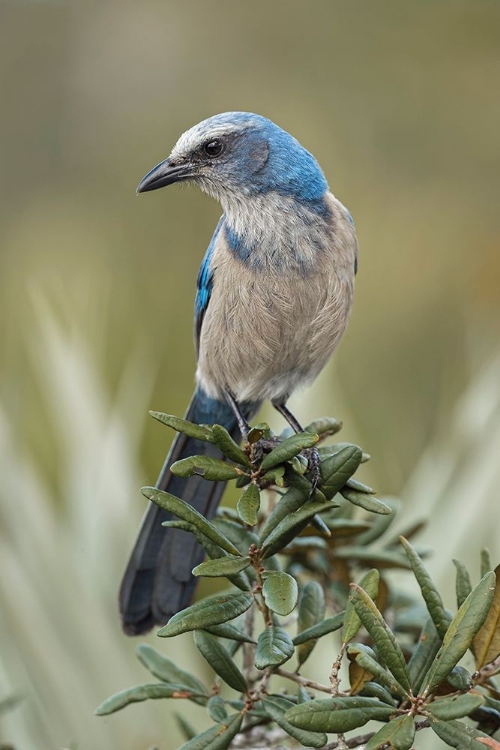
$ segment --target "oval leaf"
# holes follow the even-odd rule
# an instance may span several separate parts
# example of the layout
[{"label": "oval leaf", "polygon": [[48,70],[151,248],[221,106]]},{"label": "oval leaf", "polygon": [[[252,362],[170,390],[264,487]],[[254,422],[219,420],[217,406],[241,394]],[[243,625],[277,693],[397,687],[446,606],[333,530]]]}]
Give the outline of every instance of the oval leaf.
[{"label": "oval leaf", "polygon": [[333,617],[327,618],[321,622],[307,629],[300,633],[293,639],[293,644],[298,645],[303,644],[311,640],[316,640],[321,637],[337,630],[341,628],[343,624],[343,619],[346,612],[342,612]]},{"label": "oval leaf", "polygon": [[323,700],[315,700],[295,706],[285,713],[285,718],[296,727],[310,731],[323,732],[343,733],[362,726],[371,720],[387,720],[394,712],[394,708],[384,704],[374,698],[350,697],[342,697]]},{"label": "oval leaf", "polygon": [[[346,606],[344,618],[344,622],[342,634],[342,642],[346,643],[354,638],[358,632],[362,624],[351,601],[349,599]],[[371,599],[375,600],[378,594],[380,575],[377,569],[372,569],[362,577],[358,585],[365,591]]]},{"label": "oval leaf", "polygon": [[416,579],[419,585],[429,613],[433,621],[440,638],[443,639],[448,628],[451,618],[445,609],[440,595],[422,561],[416,550],[404,537],[400,537],[400,541],[408,557]]},{"label": "oval leaf", "polygon": [[213,669],[224,681],[228,685],[240,693],[245,693],[247,689],[247,684],[244,677],[232,659],[226,648],[220,643],[216,637],[205,631],[201,630],[197,630],[194,634],[195,644],[200,652]]},{"label": "oval leaf", "polygon": [[[316,581],[310,581],[302,590],[299,603],[298,614],[298,632],[300,633],[315,625],[323,621],[325,613],[325,600],[322,586]],[[308,658],[316,644],[316,640],[309,640],[302,644],[298,649],[297,653],[299,665],[302,665]]]},{"label": "oval leaf", "polygon": [[270,453],[266,455],[261,464],[260,469],[262,474],[268,471],[272,468],[289,460],[299,453],[303,450],[313,447],[318,441],[318,436],[307,432],[300,432],[284,440],[275,447]]},{"label": "oval leaf", "polygon": [[355,584],[350,584],[353,588],[350,599],[361,621],[376,645],[381,659],[402,687],[410,693],[411,689],[406,662],[400,646],[374,603],[365,591]]},{"label": "oval leaf", "polygon": [[170,467],[171,472],[176,476],[187,478],[196,475],[203,476],[206,480],[217,481],[225,481],[238,478],[244,472],[220,459],[213,458],[202,455],[192,456],[174,462]]},{"label": "oval leaf", "polygon": [[489,572],[481,580],[464,602],[453,619],[444,638],[443,643],[424,681],[426,682],[425,693],[432,692],[449,674],[471,645],[475,636],[485,621],[492,602],[496,579],[495,573]]},{"label": "oval leaf", "polygon": [[472,727],[467,726],[461,722],[456,720],[448,721],[444,721],[432,718],[429,724],[433,730],[446,744],[459,750],[484,750],[485,746],[481,743],[477,741],[477,738],[488,737]]},{"label": "oval leaf", "polygon": [[435,718],[447,721],[464,717],[471,713],[484,704],[484,697],[479,694],[468,693],[467,694],[437,699],[427,706],[428,712]]},{"label": "oval leaf", "polygon": [[212,426],[213,441],[225,457],[238,464],[243,464],[241,465],[250,467],[250,459],[237,443],[233,439],[225,427],[216,424]]},{"label": "oval leaf", "polygon": [[194,526],[211,541],[230,554],[239,555],[238,549],[222,534],[202,515],[189,504],[171,494],[162,491],[156,488],[150,487],[145,487],[140,490],[144,496],[159,506],[170,512],[182,520],[191,524]]},{"label": "oval leaf", "polygon": [[294,650],[294,646],[292,641],[286,631],[280,627],[275,625],[267,627],[260,633],[255,656],[255,665],[257,669],[262,670],[268,667],[281,665],[293,656]]},{"label": "oval leaf", "polygon": [[255,640],[238,628],[228,623],[222,623],[222,624],[211,626],[206,628],[207,631],[218,637],[239,642],[256,644]]},{"label": "oval leaf", "polygon": [[250,483],[239,499],[237,505],[237,510],[240,517],[243,522],[251,526],[256,525],[258,518],[258,514],[260,507],[260,493],[258,488],[254,483]]},{"label": "oval leaf", "polygon": [[341,490],[342,496],[349,502],[364,509],[369,512],[385,515],[391,514],[392,512],[391,508],[384,502],[364,493],[351,490],[345,488]]},{"label": "oval leaf", "polygon": [[224,698],[220,695],[214,695],[207,701],[207,710],[211,719],[216,722],[223,721],[227,718],[227,711],[225,706],[225,702]]},{"label": "oval leaf", "polygon": [[237,593],[233,594],[222,594],[207,598],[196,603],[173,616],[166,625],[156,633],[162,637],[170,637],[193,630],[220,624],[236,618],[250,607],[253,601],[253,595],[246,593]]},{"label": "oval leaf", "polygon": [[332,501],[322,502],[310,501],[303,504],[299,509],[285,517],[274,529],[267,537],[262,545],[262,552],[264,558],[271,556],[282,549],[304,528],[305,528],[314,515],[321,513],[332,508]]},{"label": "oval leaf", "polygon": [[278,525],[286,517],[297,510],[308,500],[310,490],[310,486],[305,479],[303,487],[290,487],[285,494],[281,498],[268,517],[260,534],[261,542],[264,542],[270,534]]},{"label": "oval leaf", "polygon": [[263,698],[262,703],[264,710],[268,717],[284,730],[290,736],[300,742],[302,746],[320,748],[326,744],[328,739],[325,733],[317,733],[299,729],[290,723],[285,717],[285,712],[295,705],[290,701],[277,696],[270,696]]},{"label": "oval leaf", "polygon": [[196,424],[172,415],[167,414],[155,411],[150,411],[149,413],[153,418],[177,431],[197,440],[213,443],[214,441],[211,427]]},{"label": "oval leaf", "polygon": [[379,730],[368,742],[365,747],[365,750],[377,750],[388,745],[393,750],[411,750],[416,729],[414,718],[407,714],[393,719]]},{"label": "oval leaf", "polygon": [[150,699],[162,699],[166,698],[183,699],[199,698],[206,702],[207,698],[205,694],[197,694],[183,686],[173,684],[157,683],[136,686],[122,691],[112,696],[99,705],[95,712],[96,715],[101,716],[107,715],[115,712],[123,708],[132,703],[139,702]]},{"label": "oval leaf", "polygon": [[214,725],[204,732],[196,736],[181,746],[178,750],[226,750],[240,730],[243,719],[243,714],[237,713]]},{"label": "oval leaf", "polygon": [[473,641],[472,648],[476,661],[476,668],[479,670],[484,666],[494,661],[500,653],[500,565],[495,570],[495,588],[491,605],[485,621],[475,637]]},{"label": "oval leaf", "polygon": [[375,678],[379,683],[387,688],[391,693],[395,693],[402,696],[406,696],[408,691],[398,682],[388,670],[378,662],[373,651],[369,647],[364,644],[353,644],[348,647],[348,658],[355,661],[364,672],[371,676],[369,679]]},{"label": "oval leaf", "polygon": [[333,418],[327,417],[323,417],[315,420],[305,427],[305,431],[315,434],[324,438],[337,433],[342,429],[343,423]]},{"label": "oval leaf", "polygon": [[411,683],[414,695],[418,694],[425,676],[433,663],[442,643],[431,617],[429,616],[422,630],[419,641],[414,650],[408,665]]},{"label": "oval leaf", "polygon": [[321,461],[320,469],[321,473],[321,489],[327,498],[331,498],[341,490],[349,479],[355,472],[361,463],[362,453],[361,449],[357,446],[353,445],[347,445],[341,447],[334,453],[327,458]]},{"label": "oval leaf", "polygon": [[270,572],[266,578],[262,590],[262,594],[267,605],[273,612],[283,616],[288,615],[295,607],[298,597],[298,588],[296,580],[287,573],[279,572]]},{"label": "oval leaf", "polygon": [[158,652],[158,651],[148,644],[140,644],[136,650],[138,658],[148,671],[160,680],[167,683],[174,683],[178,685],[183,685],[197,693],[208,694],[207,689],[197,677],[186,671],[180,668],[172,661]]},{"label": "oval leaf", "polygon": [[192,573],[196,576],[212,577],[229,576],[234,575],[242,571],[250,565],[250,557],[237,557],[228,555],[223,557],[206,561],[200,564],[193,569]]},{"label": "oval leaf", "polygon": [[461,561],[454,559],[453,562],[457,570],[456,581],[457,609],[463,604],[463,603],[472,590],[472,586],[469,574],[465,565]]}]

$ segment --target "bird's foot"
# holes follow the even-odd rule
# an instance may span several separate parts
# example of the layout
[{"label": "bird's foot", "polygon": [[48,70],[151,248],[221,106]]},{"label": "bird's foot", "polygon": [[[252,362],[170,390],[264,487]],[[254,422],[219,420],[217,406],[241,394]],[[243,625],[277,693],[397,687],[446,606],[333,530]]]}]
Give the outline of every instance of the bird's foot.
[{"label": "bird's foot", "polygon": [[320,484],[321,480],[320,463],[320,458],[318,450],[316,447],[312,447],[303,451],[303,455],[307,458],[309,471],[311,475],[311,485],[310,498],[312,498]]}]

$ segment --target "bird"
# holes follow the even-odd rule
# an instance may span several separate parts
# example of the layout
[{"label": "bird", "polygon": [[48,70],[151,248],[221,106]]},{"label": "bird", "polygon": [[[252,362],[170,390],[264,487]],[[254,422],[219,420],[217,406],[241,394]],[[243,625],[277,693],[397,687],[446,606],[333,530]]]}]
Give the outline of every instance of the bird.
[{"label": "bird", "polygon": [[[303,429],[286,404],[292,392],[311,384],[330,358],[344,334],[351,311],[358,247],[352,215],[330,191],[324,173],[315,158],[289,133],[264,116],[246,112],[227,112],[207,118],[182,134],[168,156],[141,180],[136,193],[144,193],[177,183],[190,182],[219,202],[223,211],[202,262],[196,284],[194,331],[197,361],[195,390],[185,418],[199,424],[222,424],[237,441],[247,436],[250,421],[264,401],[269,400],[297,433]],[[136,636],[164,623],[191,603],[196,581],[191,572],[205,555],[192,533],[161,525],[171,517],[165,510],[150,502],[122,581],[118,600],[124,632]],[[224,482],[207,482],[197,475],[184,480],[171,474],[170,465],[181,458],[202,454],[221,457],[214,446],[178,433],[155,486],[183,499],[209,519],[214,516],[224,488]]]}]

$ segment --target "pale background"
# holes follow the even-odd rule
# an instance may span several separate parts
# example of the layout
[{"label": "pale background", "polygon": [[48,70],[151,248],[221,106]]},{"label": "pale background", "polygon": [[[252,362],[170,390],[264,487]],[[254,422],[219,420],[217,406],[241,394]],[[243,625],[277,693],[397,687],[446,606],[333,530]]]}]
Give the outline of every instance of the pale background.
[{"label": "pale background", "polygon": [[[336,195],[351,209],[360,238],[360,262],[353,319],[341,348],[314,388],[292,402],[299,418],[307,420],[325,413],[345,420],[344,439],[360,442],[375,458],[363,475],[383,493],[399,494],[406,501],[402,522],[436,509],[437,521],[420,539],[437,550],[429,565],[453,604],[452,555],[468,560],[476,577],[478,548],[486,543],[499,563],[500,335],[499,187],[500,179],[500,4],[478,0],[283,1],[173,0],[58,2],[0,1],[0,699],[14,692],[25,696],[20,706],[0,719],[0,738],[21,750],[108,750],[172,749],[181,743],[171,720],[172,703],[140,704],[106,720],[93,717],[93,708],[112,692],[149,678],[134,658],[134,643],[120,634],[116,608],[117,586],[144,504],[137,487],[154,481],[171,436],[146,415],[149,408],[182,414],[192,391],[194,364],[191,321],[196,271],[219,215],[219,206],[193,189],[172,188],[136,198],[134,190],[141,177],[167,154],[181,132],[206,116],[228,110],[251,110],[267,116],[291,132],[318,158]],[[166,643],[151,635],[150,642],[199,671],[190,638]],[[188,714],[201,725],[207,721],[203,709],[189,706]]]}]

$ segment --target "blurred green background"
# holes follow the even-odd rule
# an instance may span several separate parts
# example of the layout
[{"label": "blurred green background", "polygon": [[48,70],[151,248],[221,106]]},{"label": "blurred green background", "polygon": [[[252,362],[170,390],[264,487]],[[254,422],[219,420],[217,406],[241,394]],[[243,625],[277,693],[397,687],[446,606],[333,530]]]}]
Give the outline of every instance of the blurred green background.
[{"label": "blurred green background", "polygon": [[[120,634],[116,606],[118,582],[144,506],[137,487],[154,481],[171,436],[146,416],[149,408],[182,414],[193,388],[192,306],[197,269],[221,210],[193,188],[172,188],[136,199],[135,186],[148,170],[167,155],[182,130],[219,111],[248,110],[264,114],[295,135],[320,160],[334,193],[352,210],[361,244],[354,314],[342,346],[313,389],[292,399],[297,417],[307,420],[324,413],[344,419],[344,439],[358,442],[374,456],[365,477],[382,491],[404,497],[403,521],[434,512],[438,520],[421,539],[437,549],[430,567],[450,588],[451,556],[477,561],[478,546],[488,543],[499,562],[498,496],[500,441],[500,226],[498,205],[500,181],[500,3],[477,0],[311,0],[232,2],[228,0],[58,1],[0,0],[0,698],[15,693],[25,697],[19,706],[0,719],[0,738],[21,750],[70,747],[74,750],[173,748],[179,743],[169,703],[141,704],[103,721],[91,712],[109,693],[148,678],[134,659],[134,643]],[[192,665],[198,662],[188,639],[154,645]]]}]

